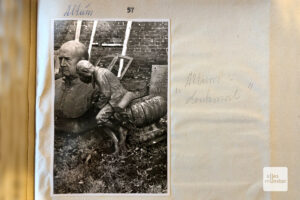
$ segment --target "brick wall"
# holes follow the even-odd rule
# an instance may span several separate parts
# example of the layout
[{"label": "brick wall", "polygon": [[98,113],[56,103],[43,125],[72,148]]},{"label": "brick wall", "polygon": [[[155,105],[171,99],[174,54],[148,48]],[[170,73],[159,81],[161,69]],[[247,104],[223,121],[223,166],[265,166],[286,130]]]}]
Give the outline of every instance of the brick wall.
[{"label": "brick wall", "polygon": [[[167,64],[168,60],[167,50],[168,46],[168,26],[167,22],[133,22],[127,47],[127,51],[126,55],[133,57],[133,61],[129,70],[126,76],[131,77],[146,76],[147,80],[149,78],[151,70],[151,66],[155,64]],[[100,46],[93,46],[91,56],[91,62],[95,64],[99,57],[117,53],[121,54],[122,50],[122,47],[102,47],[101,43],[112,43],[123,44],[126,28],[127,21],[98,21],[98,23],[94,39],[94,43],[98,43]],[[71,20],[69,21],[55,21],[55,33],[54,35],[55,49],[58,49],[65,41],[75,39],[76,21]],[[93,21],[83,21],[82,24],[80,36],[80,41],[85,44],[88,49],[93,25]]]},{"label": "brick wall", "polygon": [[144,71],[145,70],[150,73],[152,65],[159,64],[167,64],[168,60],[167,47],[168,49],[168,26],[167,22],[133,22],[129,40],[128,43],[127,55],[133,57],[133,65],[140,70]]},{"label": "brick wall", "polygon": [[54,24],[54,50],[55,50],[59,49],[62,44],[70,40],[74,40],[75,39],[75,35],[77,22],[76,20],[56,20]]}]

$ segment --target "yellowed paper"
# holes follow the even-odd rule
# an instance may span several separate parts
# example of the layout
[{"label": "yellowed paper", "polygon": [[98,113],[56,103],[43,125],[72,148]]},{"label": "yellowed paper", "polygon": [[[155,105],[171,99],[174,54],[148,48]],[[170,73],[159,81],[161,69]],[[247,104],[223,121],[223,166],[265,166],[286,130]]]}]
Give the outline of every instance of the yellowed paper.
[{"label": "yellowed paper", "polygon": [[[171,111],[171,194],[165,199],[269,199],[297,199],[299,195],[298,186],[299,153],[298,142],[298,74],[297,64],[298,58],[299,2],[291,0],[286,1],[189,1],[185,2],[173,1],[150,1],[104,2],[91,1],[94,13],[91,19],[98,18],[166,18],[170,19],[171,29],[171,94],[172,100]],[[37,68],[38,83],[36,110],[39,114],[36,121],[37,144],[36,149],[36,180],[35,193],[36,199],[50,199],[50,155],[48,142],[51,122],[51,108],[49,104],[51,86],[50,67],[50,19],[63,17],[69,2],[53,1],[39,1],[39,37],[35,37],[35,1],[16,2],[8,0],[1,2],[1,34],[1,53],[1,140],[1,186],[0,199],[33,199],[33,162],[34,115],[35,61],[36,53],[39,61]],[[197,86],[193,81],[187,85],[188,76],[199,73],[206,76],[199,86],[200,94],[211,86],[213,94],[222,94],[224,87],[228,87],[228,95],[238,85],[248,89],[244,91],[254,88],[255,99],[244,99],[243,104],[239,101],[224,105],[190,103],[186,106],[187,97],[193,95]],[[287,166],[289,170],[289,192],[267,194],[262,191],[261,176],[263,166]],[[132,6],[136,8],[134,14],[127,14],[127,8]],[[263,71],[258,71],[258,62],[261,58],[265,63],[260,66]],[[249,116],[258,120],[249,127]],[[240,76],[240,81],[232,81],[233,74]],[[39,41],[39,51],[35,52],[35,41]],[[136,199],[141,197],[122,197],[118,199]],[[270,112],[270,122],[266,113],[259,117],[262,112]],[[23,56],[16,56],[15,52],[21,50]],[[242,135],[247,129],[256,131]],[[261,135],[255,135],[257,130],[263,130]],[[161,198],[151,196],[142,198],[148,199]],[[257,92],[258,88],[270,94]],[[239,117],[244,113],[237,110],[244,110],[245,118]],[[235,48],[241,50],[230,55]],[[119,197],[105,197],[110,200]],[[270,76],[270,85],[268,86],[268,76]],[[260,107],[256,105],[267,102]],[[264,122],[258,126],[257,121]],[[249,115],[248,110],[255,114]]]},{"label": "yellowed paper", "polygon": [[[297,51],[296,43],[297,23],[292,23],[293,19],[297,21],[298,17],[291,14],[287,15],[285,9],[291,9],[291,13],[297,13],[293,4],[264,1],[146,1],[49,1],[41,0],[39,4],[37,81],[36,108],[36,148],[35,195],[36,199],[51,199],[51,141],[53,129],[53,105],[52,100],[54,93],[51,65],[51,20],[56,18],[109,19],[170,19],[170,25],[170,108],[170,194],[166,196],[128,195],[101,196],[102,199],[247,199],[295,199],[300,195],[296,191],[297,183],[297,151],[296,122],[298,117],[296,106],[297,76],[296,61],[284,55],[295,55]],[[262,190],[262,167],[275,165],[289,167],[290,178],[289,193],[271,194]],[[88,15],[66,14],[68,7],[80,2],[89,9]],[[52,199],[99,199],[99,196],[57,196]],[[279,78],[287,69],[290,77]],[[134,7],[134,13],[127,13],[127,7]],[[285,53],[279,48],[287,44],[294,48],[285,47]],[[290,33],[294,33],[287,43],[285,39],[289,37]],[[287,27],[286,31],[277,31],[282,27]],[[284,110],[283,102],[287,104],[287,111]],[[284,148],[280,147],[282,141],[286,144]],[[291,68],[284,68],[285,63]],[[288,96],[283,98],[285,91]]]}]

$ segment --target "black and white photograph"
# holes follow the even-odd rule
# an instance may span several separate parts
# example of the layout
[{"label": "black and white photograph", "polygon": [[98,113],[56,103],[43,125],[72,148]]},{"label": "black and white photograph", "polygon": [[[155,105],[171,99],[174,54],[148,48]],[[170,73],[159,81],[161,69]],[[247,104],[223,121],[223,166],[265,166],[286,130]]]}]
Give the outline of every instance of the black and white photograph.
[{"label": "black and white photograph", "polygon": [[52,38],[53,42],[52,63],[52,68],[55,87],[54,104],[53,161],[53,194],[169,194],[169,144],[170,138],[169,127],[169,91],[169,20],[96,20],[58,19],[52,21]]}]

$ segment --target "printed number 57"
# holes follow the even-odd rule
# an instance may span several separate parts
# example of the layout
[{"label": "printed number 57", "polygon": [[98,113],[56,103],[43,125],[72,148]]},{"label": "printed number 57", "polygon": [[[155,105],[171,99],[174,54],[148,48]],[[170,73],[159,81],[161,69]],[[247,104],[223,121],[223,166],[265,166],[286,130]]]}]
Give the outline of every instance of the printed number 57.
[{"label": "printed number 57", "polygon": [[127,13],[133,13],[134,7],[127,7]]}]

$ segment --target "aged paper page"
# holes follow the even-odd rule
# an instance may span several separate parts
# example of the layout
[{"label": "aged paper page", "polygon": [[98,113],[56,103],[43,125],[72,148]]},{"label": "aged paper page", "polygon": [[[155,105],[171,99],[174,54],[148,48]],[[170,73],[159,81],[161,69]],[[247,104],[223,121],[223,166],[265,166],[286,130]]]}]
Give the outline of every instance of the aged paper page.
[{"label": "aged paper page", "polygon": [[276,200],[283,199],[299,199],[300,194],[299,189],[300,182],[299,177],[300,162],[299,155],[299,98],[300,85],[299,82],[299,50],[300,32],[299,34],[300,20],[299,11],[300,5],[298,1],[272,1],[271,8],[270,46],[270,54],[271,94],[271,108],[272,112],[271,117],[271,160],[273,166],[284,166],[288,167],[288,179],[288,192],[280,192],[272,193],[272,199]]},{"label": "aged paper page", "polygon": [[[38,10],[38,31],[36,111],[36,129],[35,198],[40,200],[57,199],[63,200],[70,199],[99,199],[99,196],[84,194],[57,196],[51,197],[52,170],[51,166],[53,123],[53,106],[54,90],[53,83],[54,79],[51,67],[51,20],[58,18],[109,19],[170,19],[170,74],[169,91],[170,95],[169,106],[169,127],[170,155],[169,159],[170,193],[166,195],[108,195],[100,195],[102,199],[220,199],[224,200],[255,199],[270,199],[269,193],[264,193],[262,189],[262,168],[270,165],[270,142],[269,127],[270,123],[269,90],[270,2],[257,0],[251,1],[156,1],[95,1],[52,1],[40,0]],[[81,2],[82,7],[92,10],[92,15],[79,16],[75,13],[65,17],[68,7]],[[134,12],[127,12],[129,7],[134,7]]]}]

